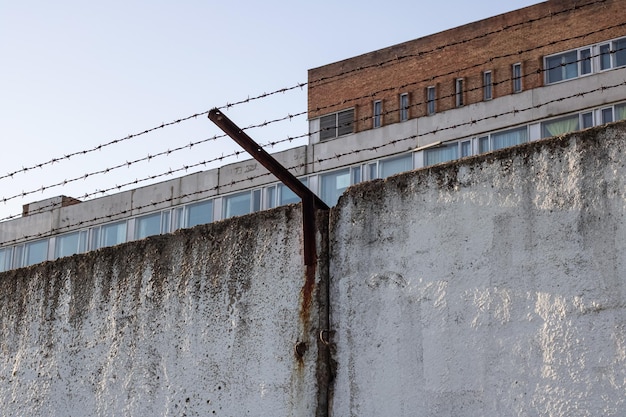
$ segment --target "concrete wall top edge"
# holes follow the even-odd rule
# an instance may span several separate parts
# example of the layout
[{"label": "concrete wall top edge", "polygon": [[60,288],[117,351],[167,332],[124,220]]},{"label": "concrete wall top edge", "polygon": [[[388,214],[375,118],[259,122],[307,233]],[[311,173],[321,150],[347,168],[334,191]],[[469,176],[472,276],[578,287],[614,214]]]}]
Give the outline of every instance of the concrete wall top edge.
[{"label": "concrete wall top edge", "polygon": [[601,140],[607,132],[620,132],[626,137],[626,121],[621,121],[559,136],[548,138],[490,152],[418,169],[411,171],[394,175],[385,179],[379,179],[350,186],[340,198],[336,206],[331,210],[338,213],[342,212],[346,205],[353,204],[357,201],[383,200],[386,187],[398,188],[398,190],[406,189],[407,181],[417,184],[422,183],[430,183],[434,176],[441,179],[438,182],[440,187],[448,189],[456,186],[458,172],[463,168],[475,169],[484,164],[505,164],[515,158],[531,161],[532,155],[542,152],[552,152],[560,154],[575,141],[578,146],[591,146]]}]

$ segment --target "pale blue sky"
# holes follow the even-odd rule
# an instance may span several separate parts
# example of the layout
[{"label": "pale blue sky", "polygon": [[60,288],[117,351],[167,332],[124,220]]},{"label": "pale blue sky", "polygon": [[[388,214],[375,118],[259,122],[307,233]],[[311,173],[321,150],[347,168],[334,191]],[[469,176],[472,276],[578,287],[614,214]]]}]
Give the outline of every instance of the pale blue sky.
[{"label": "pale blue sky", "polygon": [[[403,0],[386,3],[323,0],[314,2],[284,1],[153,1],[111,0],[107,2],[0,0],[0,176],[53,158],[101,144],[215,107],[306,82],[308,69],[537,3],[530,0],[500,0],[424,2]],[[204,116],[82,156],[0,180],[0,200],[25,192],[209,137],[221,132]],[[0,205],[0,218],[21,213],[22,204],[62,194],[76,197],[216,157],[238,149],[229,139],[220,139],[143,163],[18,198]],[[306,111],[306,87],[233,108],[226,114],[242,127]],[[307,133],[306,116],[248,132],[258,143]]]}]

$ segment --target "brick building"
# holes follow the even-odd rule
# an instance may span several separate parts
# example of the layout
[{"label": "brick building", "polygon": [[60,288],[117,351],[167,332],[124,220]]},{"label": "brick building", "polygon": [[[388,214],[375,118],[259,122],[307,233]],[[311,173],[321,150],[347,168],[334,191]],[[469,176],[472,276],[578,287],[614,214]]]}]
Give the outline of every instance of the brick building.
[{"label": "brick building", "polygon": [[[331,206],[351,184],[481,153],[626,118],[626,15],[623,0],[549,0],[549,1],[310,70],[308,86],[309,144],[276,154],[277,159]],[[299,201],[294,194],[254,161],[245,161],[85,202],[63,197],[25,205],[23,217],[0,223],[0,271],[23,266],[183,228]]]},{"label": "brick building", "polygon": [[[618,0],[596,1],[552,0],[310,70],[309,74],[308,107],[310,121],[311,143],[325,142],[340,136],[356,134],[354,141],[363,144],[359,136],[368,135],[369,145],[379,147],[375,153],[393,153],[382,149],[384,144],[399,140],[405,150],[436,144],[440,147],[418,157],[414,168],[499,148],[501,143],[509,145],[552,135],[546,120],[553,117],[581,112],[579,123],[561,129],[555,124],[551,130],[558,133],[625,118],[623,105],[607,110],[597,108],[624,100],[626,87],[616,85],[622,80],[626,63],[626,21],[623,11],[624,3]],[[529,124],[518,141],[510,137],[495,143],[489,135],[497,130]],[[456,151],[450,149],[454,141],[465,138]]]}]

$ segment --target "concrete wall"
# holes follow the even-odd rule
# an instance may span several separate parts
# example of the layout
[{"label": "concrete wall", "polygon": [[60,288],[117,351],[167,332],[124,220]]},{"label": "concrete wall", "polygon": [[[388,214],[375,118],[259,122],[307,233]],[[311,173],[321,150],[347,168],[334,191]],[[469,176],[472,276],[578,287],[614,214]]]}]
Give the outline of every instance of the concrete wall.
[{"label": "concrete wall", "polygon": [[626,416],[626,123],[614,126],[527,145],[353,187],[344,195],[331,215],[331,320],[337,365],[332,416],[476,416]]},{"label": "concrete wall", "polygon": [[[307,281],[301,254],[301,215],[295,205],[118,246],[0,274],[0,416],[243,416],[248,415],[313,416],[325,398],[325,386],[316,383],[324,371],[317,347],[320,323],[326,316],[317,296],[325,295],[326,281],[319,273]],[[307,348],[302,358],[295,355],[295,343],[304,342]],[[320,260],[318,271],[328,270]]]},{"label": "concrete wall", "polygon": [[[313,270],[302,266],[302,228],[299,206],[284,207],[0,274],[0,416],[243,416],[426,416],[430,417],[515,416],[625,416],[626,407],[626,122],[425,169],[352,187],[328,216],[319,213],[319,262]],[[307,345],[300,358],[294,350],[299,341]]]}]

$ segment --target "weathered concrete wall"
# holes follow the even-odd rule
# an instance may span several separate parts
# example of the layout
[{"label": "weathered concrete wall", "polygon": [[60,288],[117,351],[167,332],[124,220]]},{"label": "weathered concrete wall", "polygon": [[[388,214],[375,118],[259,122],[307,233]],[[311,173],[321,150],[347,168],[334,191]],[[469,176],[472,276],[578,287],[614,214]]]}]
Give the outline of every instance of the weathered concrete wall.
[{"label": "weathered concrete wall", "polygon": [[337,364],[332,416],[477,416],[626,416],[626,125],[622,124],[507,150],[351,188],[331,215],[331,316]]},{"label": "weathered concrete wall", "polygon": [[[0,274],[0,416],[166,416],[217,415],[326,416],[328,375],[335,373],[329,405],[331,416],[426,416],[430,417],[515,416],[625,416],[626,404],[626,122],[397,176],[351,188],[328,218],[320,213],[319,258],[312,286],[302,262],[301,216],[298,206],[277,209]],[[295,343],[303,341],[308,346],[301,359],[295,354]]]},{"label": "weathered concrete wall", "polygon": [[[301,219],[299,207],[291,206],[152,238],[36,266],[0,274],[0,416],[242,416],[246,415],[311,416],[325,412],[325,385],[317,385],[318,377],[324,382],[324,361],[317,347],[320,322],[326,327],[323,300],[326,295],[325,262],[320,262],[308,306],[301,252]],[[305,342],[308,348],[301,359],[295,356],[295,342]]]}]

